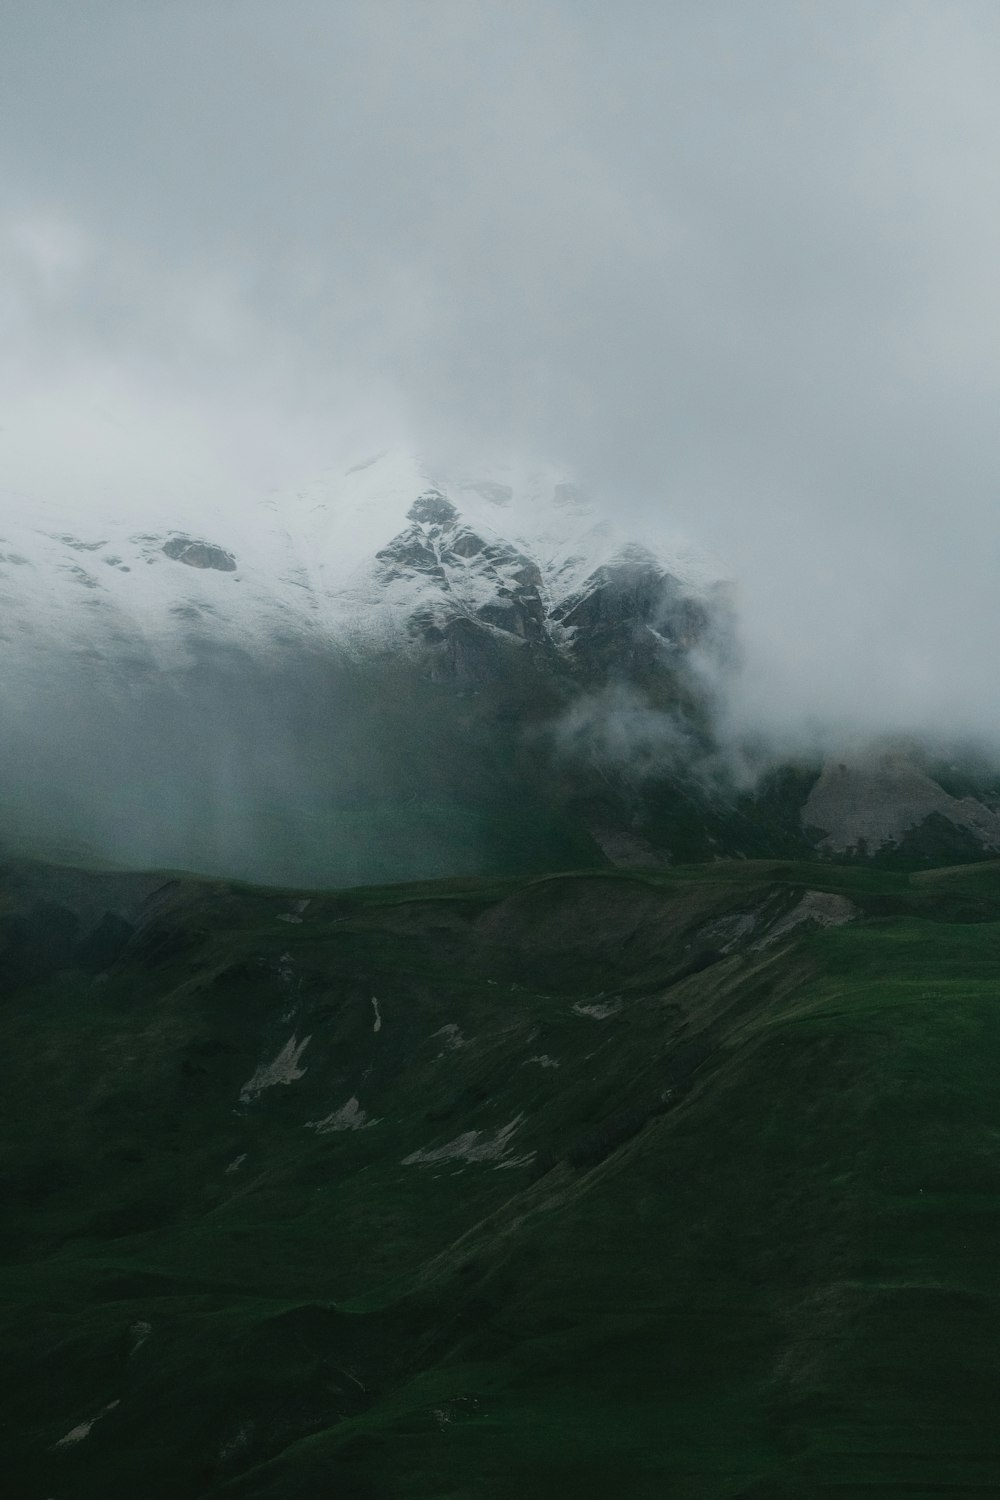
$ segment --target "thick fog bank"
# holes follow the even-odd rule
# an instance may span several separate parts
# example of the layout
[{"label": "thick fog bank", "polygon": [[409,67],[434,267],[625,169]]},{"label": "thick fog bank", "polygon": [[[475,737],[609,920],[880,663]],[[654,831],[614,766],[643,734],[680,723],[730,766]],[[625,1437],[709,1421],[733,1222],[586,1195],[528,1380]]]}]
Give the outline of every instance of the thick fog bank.
[{"label": "thick fog bank", "polygon": [[471,715],[460,696],[436,686],[403,660],[355,664],[330,651],[278,653],[272,658],[207,648],[184,670],[119,671],[50,654],[29,678],[5,668],[1,675],[5,712],[0,728],[0,850],[135,868],[178,869],[285,885],[338,886],[539,868],[588,861],[585,839],[577,847],[517,766],[520,734]]},{"label": "thick fog bank", "polygon": [[[151,6],[108,0],[83,7],[39,0],[0,17],[0,82],[6,114],[0,162],[0,519],[27,523],[51,501],[87,516],[140,513],[151,494],[170,526],[173,502],[212,521],[272,492],[278,508],[353,446],[362,458],[399,439],[449,465],[544,460],[575,476],[623,526],[671,528],[706,548],[734,581],[743,665],[714,688],[719,751],[736,779],[791,758],[819,759],[885,735],[1000,746],[994,646],[1000,635],[1000,485],[997,257],[1000,252],[1000,13],[984,0],[848,0],[832,5],[563,0],[392,0]],[[376,737],[342,728],[321,773],[290,697],[276,717],[235,688],[189,714],[166,680],[123,708],[55,664],[2,703],[4,798],[18,816],[89,839],[98,825],[133,860],[156,850],[183,863],[202,836],[244,869],[243,848],[275,847],[258,822],[327,795],[332,771],[348,785]],[[564,737],[594,736],[602,755],[658,767],[686,749],[662,706],[629,695],[575,710]]]}]

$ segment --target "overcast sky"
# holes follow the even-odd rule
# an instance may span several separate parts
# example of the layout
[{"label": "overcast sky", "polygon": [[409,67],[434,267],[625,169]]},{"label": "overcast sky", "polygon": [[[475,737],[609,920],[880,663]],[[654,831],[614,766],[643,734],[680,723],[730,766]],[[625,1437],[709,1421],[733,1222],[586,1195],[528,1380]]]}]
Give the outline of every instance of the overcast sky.
[{"label": "overcast sky", "polygon": [[302,479],[347,441],[410,441],[430,454],[528,455],[564,465],[624,513],[661,514],[720,557],[739,583],[748,662],[743,701],[788,732],[817,715],[850,727],[921,725],[1000,736],[1000,363],[1000,6],[986,0],[357,0],[8,0],[0,14],[0,471],[20,493],[86,484],[92,412],[116,428],[116,483],[142,485],[150,474],[200,471],[222,490]]}]

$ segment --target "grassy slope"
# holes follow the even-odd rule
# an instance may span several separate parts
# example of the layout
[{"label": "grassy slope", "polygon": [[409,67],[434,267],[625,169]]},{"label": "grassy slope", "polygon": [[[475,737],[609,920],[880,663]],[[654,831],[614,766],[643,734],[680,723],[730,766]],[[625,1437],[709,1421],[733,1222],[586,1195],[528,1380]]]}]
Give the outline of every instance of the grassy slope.
[{"label": "grassy slope", "polygon": [[[1000,1490],[995,1408],[1000,1343],[996,1251],[1000,1189],[999,872],[995,865],[911,875],[865,869],[747,863],[639,877],[614,873],[364,891],[315,899],[295,924],[285,895],[182,883],[108,973],[7,969],[0,1055],[7,1218],[3,1294],[5,1468],[18,1498],[258,1497],[526,1500],[552,1496],[725,1497],[990,1495]],[[848,894],[864,919],[824,931],[802,926],[764,948],[755,945],[809,887]],[[303,1076],[241,1103],[240,1088],[295,1036]],[[354,1099],[374,1124],[322,1134],[310,1127]],[[117,1400],[84,1441],[56,1450],[55,1442]],[[472,1158],[403,1162],[460,1140]],[[507,1125],[506,1157],[486,1154]]]}]

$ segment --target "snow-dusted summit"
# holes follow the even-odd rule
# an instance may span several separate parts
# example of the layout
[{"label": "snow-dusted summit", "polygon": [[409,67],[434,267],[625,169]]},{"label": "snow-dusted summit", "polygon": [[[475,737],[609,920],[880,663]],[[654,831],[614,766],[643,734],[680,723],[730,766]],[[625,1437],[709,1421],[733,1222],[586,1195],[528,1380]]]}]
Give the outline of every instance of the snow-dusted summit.
[{"label": "snow-dusted summit", "polygon": [[572,657],[582,638],[620,627],[627,616],[638,631],[675,649],[695,638],[716,585],[712,569],[693,555],[624,533],[598,514],[573,485],[553,470],[492,470],[484,477],[442,472],[399,449],[332,471],[295,491],[216,503],[184,496],[141,495],[79,505],[70,501],[0,494],[0,628],[8,661],[53,648],[90,662],[181,666],[208,642],[260,653],[306,644],[355,652],[424,646],[460,670],[469,637]]},{"label": "snow-dusted summit", "polygon": [[178,493],[166,483],[103,497],[90,481],[79,497],[0,496],[0,845],[142,867],[195,869],[287,883],[347,884],[587,862],[595,850],[586,813],[563,814],[562,801],[603,777],[559,770],[561,727],[572,705],[601,704],[625,682],[655,696],[653,715],[691,719],[699,688],[687,670],[690,651],[724,615],[711,569],[653,538],[618,529],[553,470],[443,472],[398,450],[357,463],[342,463],[298,490],[252,495]]}]

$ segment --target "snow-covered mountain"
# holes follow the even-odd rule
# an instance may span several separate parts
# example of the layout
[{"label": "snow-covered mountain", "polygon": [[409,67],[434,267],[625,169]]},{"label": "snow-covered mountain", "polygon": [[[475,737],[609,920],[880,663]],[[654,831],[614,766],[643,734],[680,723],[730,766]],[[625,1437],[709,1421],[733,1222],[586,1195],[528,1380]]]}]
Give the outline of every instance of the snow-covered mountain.
[{"label": "snow-covered mountain", "polygon": [[[7,657],[57,648],[86,660],[179,666],[206,640],[256,652],[329,643],[352,652],[396,648],[408,642],[433,647],[459,620],[486,636],[571,653],[582,629],[600,624],[600,611],[585,601],[610,586],[632,590],[645,627],[675,644],[696,630],[696,617],[717,586],[717,572],[695,554],[624,532],[598,514],[576,488],[554,470],[489,471],[486,478],[442,473],[401,450],[391,450],[292,491],[206,507],[185,497],[137,496],[79,507],[64,500],[0,494],[0,596]],[[680,600],[690,602],[686,624],[678,613]]]},{"label": "snow-covered mountain", "polygon": [[[80,499],[0,494],[0,845],[282,881],[331,884],[583,864],[602,858],[592,828],[607,824],[607,811],[566,812],[568,803],[607,785],[605,770],[565,771],[580,758],[575,741],[617,714],[621,699],[600,696],[623,687],[655,695],[655,708],[638,705],[644,742],[675,714],[682,730],[698,716],[693,650],[725,638],[726,593],[713,568],[689,551],[617,526],[554,469],[442,471],[397,448],[358,463],[344,463],[297,490],[210,501],[150,486],[143,494],[97,496],[92,483]],[[573,706],[583,708],[566,737],[561,727]]]},{"label": "snow-covered mountain", "polygon": [[735,629],[727,585],[704,559],[648,529],[621,526],[553,468],[446,472],[397,448],[359,462],[344,462],[295,490],[209,500],[162,485],[101,498],[91,481],[78,498],[0,493],[0,850],[6,845],[149,867],[179,867],[300,884],[338,884],[451,874],[783,852],[865,853],[918,861],[994,850],[1000,840],[1000,779],[954,765],[938,767],[921,752],[836,766],[787,768],[757,796],[728,787],[705,662],[724,663]]}]

